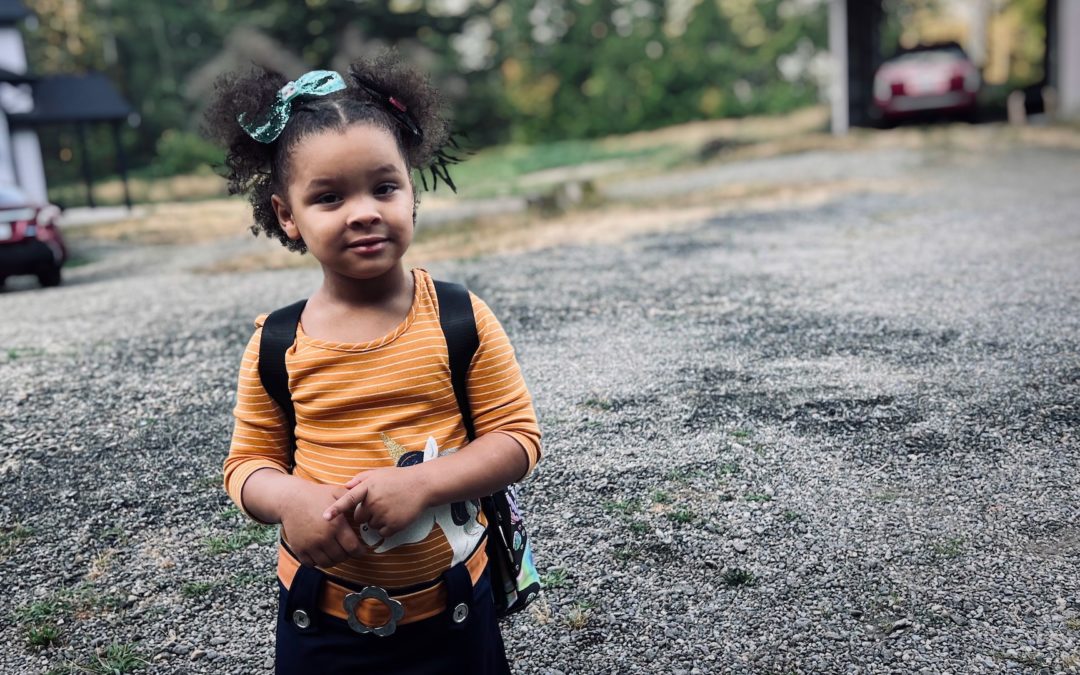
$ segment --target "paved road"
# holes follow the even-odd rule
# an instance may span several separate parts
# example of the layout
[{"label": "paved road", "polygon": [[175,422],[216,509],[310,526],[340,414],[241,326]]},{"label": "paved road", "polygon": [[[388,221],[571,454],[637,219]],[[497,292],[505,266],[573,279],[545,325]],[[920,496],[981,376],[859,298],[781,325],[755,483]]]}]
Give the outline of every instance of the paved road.
[{"label": "paved road", "polygon": [[[767,160],[715,169],[727,182],[764,180],[787,167],[804,183],[835,181],[867,167],[878,188],[843,192],[816,208],[731,211],[686,230],[637,237],[615,246],[563,245],[538,252],[441,265],[435,274],[468,281],[500,314],[516,345],[543,419],[547,455],[526,490],[529,522],[549,588],[544,606],[506,626],[509,647],[520,673],[791,672],[1067,672],[1080,670],[1080,431],[1080,152],[989,144],[982,150],[877,151]],[[0,629],[0,672],[31,672],[91,661],[109,645],[128,646],[160,672],[269,672],[274,602],[269,535],[244,526],[216,484],[227,441],[235,368],[254,315],[309,292],[318,279],[311,270],[204,276],[186,271],[187,250],[156,252],[158,265],[139,264],[139,250],[72,270],[70,287],[0,294],[0,491],[0,565],[14,617]],[[59,644],[37,651],[26,643],[30,627],[50,623],[59,627]]]}]

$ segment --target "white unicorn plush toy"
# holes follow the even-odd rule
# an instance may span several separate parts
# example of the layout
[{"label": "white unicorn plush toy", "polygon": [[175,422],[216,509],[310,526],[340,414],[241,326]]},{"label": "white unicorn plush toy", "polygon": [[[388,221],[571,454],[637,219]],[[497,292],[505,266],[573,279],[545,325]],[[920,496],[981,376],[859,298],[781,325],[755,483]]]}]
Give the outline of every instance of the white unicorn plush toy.
[{"label": "white unicorn plush toy", "polygon": [[[361,528],[361,537],[367,545],[373,547],[376,553],[383,553],[402,545],[422,541],[428,536],[436,523],[440,526],[453,551],[452,565],[464,561],[476,548],[483,536],[485,528],[477,521],[478,505],[475,501],[467,501],[458,505],[459,517],[456,522],[453,511],[455,505],[449,504],[427,509],[420,516],[404,529],[384,539],[376,530],[370,529],[365,523]],[[423,454],[423,463],[439,457],[456,452],[456,448],[440,452],[436,440],[432,437],[428,437]],[[463,523],[458,524],[462,515],[466,516]]]}]

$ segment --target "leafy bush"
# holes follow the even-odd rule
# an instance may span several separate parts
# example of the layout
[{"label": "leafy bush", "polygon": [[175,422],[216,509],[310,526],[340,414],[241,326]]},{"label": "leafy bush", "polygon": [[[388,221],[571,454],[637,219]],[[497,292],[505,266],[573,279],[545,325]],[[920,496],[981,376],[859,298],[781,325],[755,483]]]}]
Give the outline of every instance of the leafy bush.
[{"label": "leafy bush", "polygon": [[220,165],[224,159],[224,153],[216,146],[193,133],[169,129],[163,132],[156,144],[156,158],[152,172],[157,176],[169,176],[210,170],[213,166]]}]

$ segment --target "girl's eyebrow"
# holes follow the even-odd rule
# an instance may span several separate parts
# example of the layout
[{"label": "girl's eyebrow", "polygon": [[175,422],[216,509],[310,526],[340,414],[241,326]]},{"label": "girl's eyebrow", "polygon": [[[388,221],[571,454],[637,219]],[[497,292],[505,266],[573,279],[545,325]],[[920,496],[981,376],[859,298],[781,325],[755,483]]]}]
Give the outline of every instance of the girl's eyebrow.
[{"label": "girl's eyebrow", "polygon": [[[306,187],[308,190],[332,186],[336,184],[339,179],[336,177],[324,177],[320,176],[310,180]],[[370,175],[394,174],[399,173],[399,167],[392,163],[388,163],[378,166],[370,171]]]}]

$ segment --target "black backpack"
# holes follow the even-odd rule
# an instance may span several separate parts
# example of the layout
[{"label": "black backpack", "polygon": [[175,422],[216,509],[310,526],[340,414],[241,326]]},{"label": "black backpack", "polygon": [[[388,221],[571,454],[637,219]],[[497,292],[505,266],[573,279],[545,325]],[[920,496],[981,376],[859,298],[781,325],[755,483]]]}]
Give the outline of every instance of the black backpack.
[{"label": "black backpack", "polygon": [[[480,500],[488,525],[487,550],[496,610],[499,618],[514,613],[531,603],[541,589],[527,536],[512,487],[508,487]],[[468,370],[479,343],[471,297],[463,285],[435,280],[434,284],[439,308],[440,323],[447,344],[452,385],[469,441],[475,440],[475,431],[466,389]],[[289,380],[285,362],[286,351],[294,344],[298,324],[307,299],[273,311],[264,322],[259,349],[259,375],[264,388],[283,413],[288,431],[290,452],[295,449],[295,412],[288,386]]]}]

